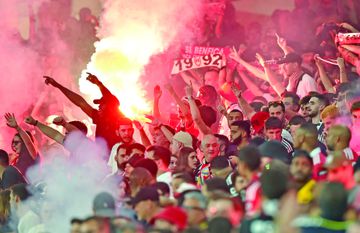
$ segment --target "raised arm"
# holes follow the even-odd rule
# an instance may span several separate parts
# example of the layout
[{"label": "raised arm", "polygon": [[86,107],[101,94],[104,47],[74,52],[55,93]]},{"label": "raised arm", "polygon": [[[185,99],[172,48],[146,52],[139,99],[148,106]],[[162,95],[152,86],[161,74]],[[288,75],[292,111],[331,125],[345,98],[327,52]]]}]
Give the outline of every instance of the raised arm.
[{"label": "raised arm", "polygon": [[243,81],[243,82],[255,96],[262,96],[263,94],[263,93],[260,89],[251,79],[245,72],[238,70],[238,72],[240,76]]},{"label": "raised arm", "polygon": [[52,139],[60,144],[63,144],[64,142],[65,137],[63,134],[56,130],[42,123],[37,120],[35,120],[32,116],[28,116],[25,120],[26,123],[30,125],[32,125],[38,128],[43,134]]},{"label": "raised arm", "polygon": [[287,42],[284,38],[280,37],[276,32],[275,36],[276,34],[277,42],[278,46],[281,48],[285,55],[290,53],[295,52],[295,50],[289,46],[288,47]]},{"label": "raised arm", "polygon": [[241,58],[239,54],[236,50],[235,48],[232,48],[231,52],[229,56],[229,57],[237,62],[241,65],[251,73],[258,78],[262,79],[263,80],[268,81],[264,72],[257,67],[252,65]]},{"label": "raised arm", "polygon": [[255,113],[254,109],[250,106],[248,102],[242,97],[242,92],[233,84],[231,87],[232,90],[235,96],[237,97],[238,103],[239,106],[247,118],[248,119],[250,120],[251,118]]},{"label": "raised arm", "polygon": [[275,90],[279,97],[281,97],[282,93],[284,93],[286,89],[283,85],[282,82],[282,81],[279,76],[277,76],[275,72],[271,70],[268,64],[266,63],[265,62],[264,58],[259,54],[257,52],[256,57],[260,64],[260,65],[264,67],[266,79],[270,84],[274,90]]},{"label": "raised arm", "polygon": [[93,115],[97,110],[93,108],[90,104],[87,103],[83,97],[76,93],[66,88],[60,84],[52,78],[47,76],[44,76],[45,80],[45,82],[47,85],[51,85],[55,87],[61,91],[72,103],[79,107],[90,117],[94,116]]},{"label": "raised arm", "polygon": [[94,75],[90,73],[86,73],[88,74],[87,80],[96,85],[100,90],[103,96],[109,95],[113,95],[112,94],[108,89],[97,77],[97,76]]},{"label": "raised arm", "polygon": [[8,126],[12,128],[16,129],[20,136],[24,144],[30,155],[35,161],[36,157],[37,159],[38,153],[37,149],[35,145],[32,141],[30,137],[25,130],[24,130],[19,126],[13,113],[6,113],[5,116],[6,121]]},{"label": "raised arm", "polygon": [[337,59],[337,63],[339,68],[340,74],[340,83],[344,83],[348,82],[348,78],[345,66],[345,62],[343,58],[339,57]]},{"label": "raised arm", "polygon": [[165,84],[165,88],[167,89],[169,93],[173,98],[179,106],[181,110],[184,115],[188,115],[189,113],[189,111],[187,107],[183,102],[180,97],[179,97],[170,83],[166,83],[168,84]]},{"label": "raised arm", "polygon": [[187,85],[185,88],[186,95],[188,98],[191,113],[193,121],[194,121],[197,127],[204,135],[208,134],[212,134],[212,132],[211,128],[206,125],[201,117],[200,111],[199,110],[193,97],[193,89],[191,85]]},{"label": "raised arm", "polygon": [[323,65],[319,59],[318,58],[319,55],[315,55],[314,57],[315,63],[318,69],[320,78],[324,86],[326,91],[330,93],[335,93],[335,90],[327,74]]},{"label": "raised arm", "polygon": [[133,120],[133,122],[138,131],[139,131],[142,144],[146,147],[151,146],[151,143],[143,127],[139,121],[135,120]]}]

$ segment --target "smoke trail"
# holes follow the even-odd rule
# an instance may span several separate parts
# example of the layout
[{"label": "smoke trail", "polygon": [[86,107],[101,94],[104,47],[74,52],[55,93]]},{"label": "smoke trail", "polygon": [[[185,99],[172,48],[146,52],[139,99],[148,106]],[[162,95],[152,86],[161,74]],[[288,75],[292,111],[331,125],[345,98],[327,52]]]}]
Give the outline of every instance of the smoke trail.
[{"label": "smoke trail", "polygon": [[[98,32],[98,36],[101,40],[95,44],[96,50],[92,57],[90,62],[87,67],[87,71],[96,74],[111,90],[120,100],[121,104],[120,108],[128,117],[135,118],[150,111],[149,101],[146,98],[146,93],[144,89],[146,83],[139,79],[143,74],[144,68],[149,62],[152,56],[165,52],[172,45],[192,36],[191,27],[195,20],[202,17],[201,12],[201,0],[194,1],[186,0],[179,1],[165,0],[156,0],[152,1],[142,0],[135,0],[131,1],[123,0],[106,0],[104,3],[104,10],[101,19],[100,28]],[[85,80],[85,70],[80,80],[80,90],[91,97],[91,99],[99,97],[100,92]],[[163,77],[149,76],[145,78],[147,82],[159,82]],[[158,69],[168,71],[166,60]]]},{"label": "smoke trail", "polygon": [[[107,152],[105,148],[91,141],[76,133],[72,133],[67,139],[65,145],[72,153],[71,157],[67,159],[63,156],[50,156],[53,158],[44,163],[33,168],[28,173],[29,180],[33,184],[41,183],[45,187],[43,195],[41,195],[41,199],[44,199],[50,205],[51,213],[43,219],[43,223],[46,229],[54,233],[60,233],[69,232],[70,222],[71,218],[85,218],[93,215],[92,210],[92,202],[95,195],[101,191],[106,191],[116,196],[116,187],[115,183],[102,183],[103,178],[108,174],[108,169],[105,162],[101,159],[101,155]],[[29,200],[29,205],[34,201],[39,203],[39,196],[35,196],[32,200]]]}]

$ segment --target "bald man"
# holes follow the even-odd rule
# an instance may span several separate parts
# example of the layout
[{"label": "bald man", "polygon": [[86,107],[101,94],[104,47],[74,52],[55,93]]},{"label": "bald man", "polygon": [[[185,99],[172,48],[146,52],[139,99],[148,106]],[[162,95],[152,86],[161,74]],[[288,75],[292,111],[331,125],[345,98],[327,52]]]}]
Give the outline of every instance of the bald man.
[{"label": "bald man", "polygon": [[316,125],[309,123],[305,123],[300,126],[294,133],[294,147],[299,150],[303,150],[309,153],[309,154],[312,159],[314,167],[313,170],[313,178],[316,180],[321,180],[325,178],[325,173],[323,173],[323,166],[326,160],[326,157],[319,146],[318,135],[318,131]]},{"label": "bald man", "polygon": [[210,134],[206,135],[205,135],[201,143],[200,148],[200,149],[203,154],[203,159],[199,168],[199,171],[197,175],[196,173],[196,180],[199,185],[203,185],[205,181],[206,180],[212,177],[210,163],[214,158],[218,156],[220,151],[220,147],[217,139],[214,135]]},{"label": "bald man", "polygon": [[351,138],[351,132],[349,128],[343,125],[334,125],[329,128],[328,133],[326,139],[326,144],[329,151],[343,151],[347,159],[355,163],[358,157],[358,154],[349,147]]}]

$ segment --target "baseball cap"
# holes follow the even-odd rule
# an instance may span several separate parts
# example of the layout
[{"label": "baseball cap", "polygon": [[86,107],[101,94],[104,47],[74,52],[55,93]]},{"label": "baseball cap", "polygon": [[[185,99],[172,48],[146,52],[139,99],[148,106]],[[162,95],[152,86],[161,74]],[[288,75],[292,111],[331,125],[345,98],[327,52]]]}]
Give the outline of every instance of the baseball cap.
[{"label": "baseball cap", "polygon": [[173,139],[183,144],[184,144],[185,147],[188,147],[193,148],[193,143],[192,145],[193,141],[192,137],[189,133],[182,131],[181,131],[177,133],[173,136]]},{"label": "baseball cap", "polygon": [[105,217],[114,217],[115,215],[115,200],[111,194],[106,192],[102,192],[98,194],[97,194],[93,202],[93,210],[96,216]]},{"label": "baseball cap", "polygon": [[255,133],[259,133],[263,128],[264,130],[265,123],[266,121],[270,116],[268,112],[258,112],[254,114],[251,119],[251,125],[255,132]]},{"label": "baseball cap", "polygon": [[154,216],[150,222],[152,224],[154,224],[155,221],[160,219],[163,220],[167,221],[176,226],[179,231],[180,229],[180,231],[185,229],[187,224],[187,216],[186,212],[182,209],[178,207],[174,206],[170,206],[165,208],[160,212]]},{"label": "baseball cap", "polygon": [[139,203],[142,201],[150,200],[151,201],[155,202],[159,202],[159,194],[156,188],[155,187],[151,187],[147,186],[140,189],[140,190],[133,199],[132,202],[132,203],[134,207]]},{"label": "baseball cap", "polygon": [[301,56],[295,53],[288,53],[290,54],[286,54],[283,58],[280,58],[277,62],[277,64],[291,63],[295,63],[295,62],[299,64],[301,64],[302,60]]}]

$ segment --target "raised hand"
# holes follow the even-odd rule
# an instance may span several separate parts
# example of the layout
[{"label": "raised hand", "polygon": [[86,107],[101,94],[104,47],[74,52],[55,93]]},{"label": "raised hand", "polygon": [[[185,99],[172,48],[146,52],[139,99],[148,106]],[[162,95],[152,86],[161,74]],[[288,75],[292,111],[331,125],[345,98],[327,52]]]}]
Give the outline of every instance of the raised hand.
[{"label": "raised hand", "polygon": [[53,123],[56,125],[62,126],[65,125],[66,122],[63,117],[59,116],[53,119]]},{"label": "raised hand", "polygon": [[58,83],[52,78],[48,76],[43,76],[43,77],[45,80],[45,84],[47,85],[51,85],[55,87],[59,86],[58,85]]},{"label": "raised hand", "polygon": [[321,61],[319,59],[320,55],[319,54],[315,54],[314,57],[315,64],[319,67],[323,66],[322,65]]},{"label": "raised hand", "polygon": [[193,90],[192,83],[191,80],[189,85],[186,85],[185,90],[186,96],[188,97],[192,97],[193,95]]},{"label": "raised hand", "polygon": [[337,59],[337,63],[339,68],[345,68],[345,62],[343,58],[342,57],[338,57]]},{"label": "raised hand", "polygon": [[280,37],[276,32],[275,35],[277,39],[277,43],[279,47],[284,48],[287,46],[287,42],[284,38]]},{"label": "raised hand", "polygon": [[35,126],[37,122],[37,120],[36,120],[31,116],[29,116],[25,118],[25,123],[27,123],[27,124]]},{"label": "raised hand", "polygon": [[223,104],[219,104],[217,107],[217,109],[221,114],[226,115],[226,109],[224,105]]},{"label": "raised hand", "polygon": [[162,95],[162,91],[159,85],[156,85],[154,88],[154,98],[158,100]]},{"label": "raised hand", "polygon": [[86,79],[92,83],[96,85],[99,85],[97,84],[101,83],[97,77],[97,76],[94,75],[88,72],[87,71],[88,77]]},{"label": "raised hand", "polygon": [[135,120],[133,120],[133,123],[138,130],[142,130],[143,128],[143,127],[139,121]]},{"label": "raised hand", "polygon": [[173,87],[170,83],[166,83],[164,86],[166,90],[167,89],[170,93],[174,92],[174,88]]},{"label": "raised hand", "polygon": [[231,88],[232,91],[236,97],[240,97],[242,95],[242,91],[237,87],[235,83],[232,83]]},{"label": "raised hand", "polygon": [[13,128],[17,128],[18,126],[18,124],[15,117],[13,113],[5,113],[6,124],[10,127]]},{"label": "raised hand", "polygon": [[261,54],[257,53],[256,54],[256,58],[261,66],[265,67],[265,60]]},{"label": "raised hand", "polygon": [[230,52],[229,57],[234,60],[237,61],[241,59],[239,54],[238,51],[237,52],[234,46],[230,49]]}]

